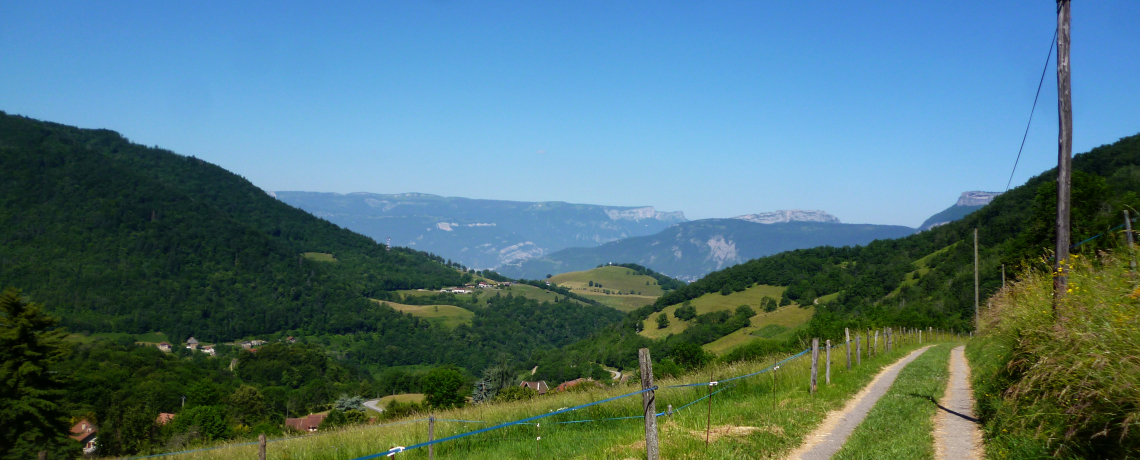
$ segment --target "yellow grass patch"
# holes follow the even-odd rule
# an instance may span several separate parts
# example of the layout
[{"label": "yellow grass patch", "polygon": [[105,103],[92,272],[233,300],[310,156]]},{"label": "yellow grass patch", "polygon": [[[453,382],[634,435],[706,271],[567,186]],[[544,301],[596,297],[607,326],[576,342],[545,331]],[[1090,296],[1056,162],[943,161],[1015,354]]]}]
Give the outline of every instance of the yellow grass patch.
[{"label": "yellow grass patch", "polygon": [[463,308],[451,305],[408,305],[373,299],[372,300],[382,305],[386,305],[398,311],[411,314],[448,327],[454,327],[460,324],[471,324],[474,313]]}]

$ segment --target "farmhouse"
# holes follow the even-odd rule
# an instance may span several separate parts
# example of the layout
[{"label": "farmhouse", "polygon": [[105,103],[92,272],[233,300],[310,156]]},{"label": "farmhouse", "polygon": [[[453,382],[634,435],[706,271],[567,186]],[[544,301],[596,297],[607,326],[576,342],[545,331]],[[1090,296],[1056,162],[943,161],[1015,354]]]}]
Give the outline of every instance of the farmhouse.
[{"label": "farmhouse", "polygon": [[75,425],[71,429],[71,438],[82,444],[82,450],[85,455],[92,455],[97,449],[97,437],[98,429],[86,419],[82,419]]},{"label": "farmhouse", "polygon": [[252,342],[248,341],[244,341],[240,344],[243,349],[250,350],[253,346]]},{"label": "farmhouse", "polygon": [[208,345],[203,347],[202,347],[201,351],[211,356],[216,356],[216,351],[213,345]]},{"label": "farmhouse", "polygon": [[547,393],[549,389],[547,383],[544,381],[522,381],[519,386],[529,388],[535,390],[538,394],[542,395]]},{"label": "farmhouse", "polygon": [[161,342],[156,345],[159,350],[165,352],[171,352],[172,348],[170,343],[163,341],[165,342]]},{"label": "farmhouse", "polygon": [[287,418],[285,424],[294,430],[306,432],[314,432],[318,430],[320,424],[327,416],[327,414],[312,414],[305,417],[295,418]]},{"label": "farmhouse", "polygon": [[200,342],[193,337],[191,337],[187,340],[187,344],[186,348],[193,350],[197,350],[199,343]]}]

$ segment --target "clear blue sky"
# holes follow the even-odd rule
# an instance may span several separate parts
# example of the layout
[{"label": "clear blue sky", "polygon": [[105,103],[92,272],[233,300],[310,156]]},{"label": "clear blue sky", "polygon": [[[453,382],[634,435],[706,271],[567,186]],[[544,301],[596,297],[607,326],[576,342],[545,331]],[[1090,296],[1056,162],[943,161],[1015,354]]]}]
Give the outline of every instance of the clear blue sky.
[{"label": "clear blue sky", "polygon": [[[589,2],[404,1],[400,2],[68,2],[7,0],[0,3],[0,110],[83,127],[114,129],[134,141],[204,158],[242,175],[266,190],[421,192],[464,197],[654,206],[700,219],[791,208],[827,210],[845,221],[913,225],[952,204],[963,190],[1003,190],[1019,144],[1055,24],[1054,3],[1046,0],[997,1]],[[1140,132],[1140,4],[1134,0],[1077,0],[1073,7],[1073,78],[1075,153]],[[1056,163],[1056,78],[1051,64],[1015,185]]]}]

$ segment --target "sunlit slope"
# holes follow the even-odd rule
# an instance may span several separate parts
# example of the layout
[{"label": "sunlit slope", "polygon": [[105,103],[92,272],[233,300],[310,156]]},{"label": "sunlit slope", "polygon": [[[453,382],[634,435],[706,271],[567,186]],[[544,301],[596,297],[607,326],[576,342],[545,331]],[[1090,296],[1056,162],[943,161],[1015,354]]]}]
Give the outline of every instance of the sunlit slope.
[{"label": "sunlit slope", "polygon": [[551,283],[568,288],[576,293],[598,301],[605,305],[624,311],[629,311],[653,303],[663,292],[655,279],[651,276],[639,274],[633,269],[617,266],[606,266],[589,270],[559,274],[549,279]]},{"label": "sunlit slope", "polygon": [[[778,301],[785,288],[776,286],[756,285],[742,291],[724,295],[717,293],[706,294],[691,301],[698,315],[723,310],[732,311],[741,305],[748,305],[759,313],[753,317],[752,328],[759,328],[769,323],[758,323],[757,319],[762,317],[769,321],[774,321],[775,317],[765,316],[762,306],[763,299],[767,297]],[[681,304],[667,306],[661,313],[653,313],[645,323],[645,328],[640,334],[646,337],[654,339],[664,338],[670,334],[677,334],[688,328],[691,322],[682,320],[675,317],[674,313]],[[808,313],[803,315],[803,319],[783,320],[790,327],[805,323],[810,319],[813,309],[801,309],[794,305],[780,308],[772,314],[784,312],[791,307]],[[670,322],[668,327],[661,329],[657,329],[656,320],[659,314],[667,314]]]},{"label": "sunlit slope", "polygon": [[471,324],[474,313],[466,309],[457,306],[449,305],[408,305],[385,301],[381,301],[373,299],[373,301],[382,305],[386,305],[402,313],[407,313],[425,319],[429,321],[449,328],[453,328],[461,324]]}]

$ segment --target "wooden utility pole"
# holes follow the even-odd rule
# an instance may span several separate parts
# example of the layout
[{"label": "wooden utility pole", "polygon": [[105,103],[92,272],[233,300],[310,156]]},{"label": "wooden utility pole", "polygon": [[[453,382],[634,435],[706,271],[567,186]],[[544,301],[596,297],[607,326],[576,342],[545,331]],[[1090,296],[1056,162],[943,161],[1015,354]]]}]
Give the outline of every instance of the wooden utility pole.
[{"label": "wooden utility pole", "polygon": [[975,226],[974,233],[974,281],[975,287],[974,291],[975,317],[975,329],[980,328],[979,309],[979,278],[978,255],[978,230]]},{"label": "wooden utility pole", "polygon": [[1054,315],[1056,315],[1058,301],[1064,296],[1067,289],[1067,281],[1070,237],[1070,200],[1072,137],[1072,115],[1070,69],[1070,0],[1057,0],[1057,56],[1056,61],[1058,89],[1059,134],[1058,147],[1057,206],[1054,287]]},{"label": "wooden utility pole", "polygon": [[[651,390],[642,393],[643,397],[647,458],[649,460],[659,460],[658,439],[658,435],[655,406],[655,391]],[[643,391],[653,387],[653,380],[652,365],[649,348],[641,348],[639,351],[639,362],[642,386]]]}]

